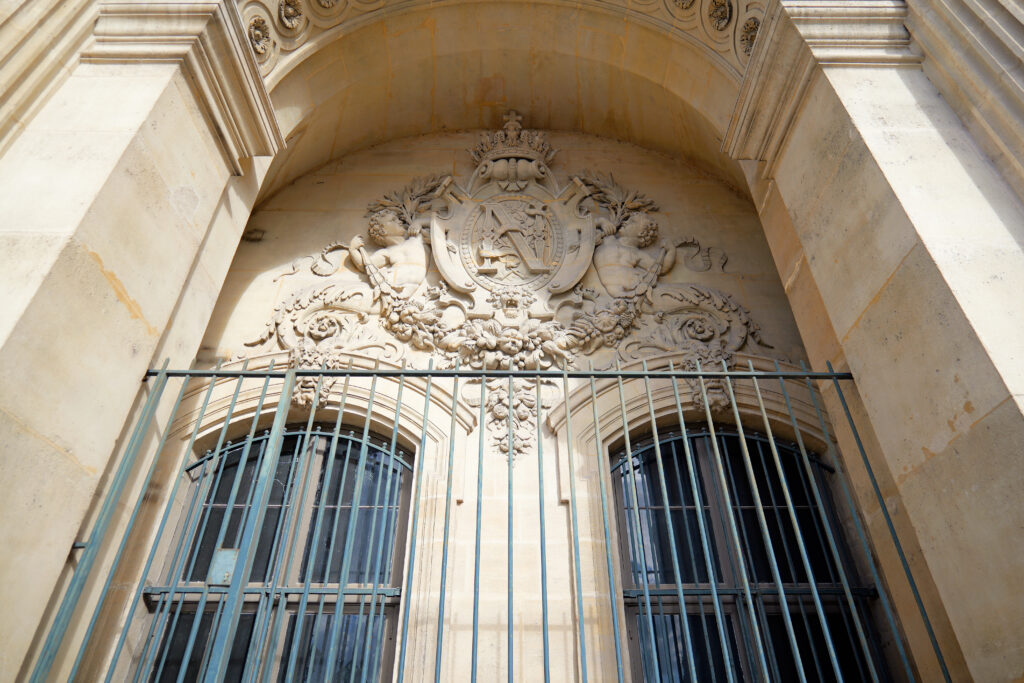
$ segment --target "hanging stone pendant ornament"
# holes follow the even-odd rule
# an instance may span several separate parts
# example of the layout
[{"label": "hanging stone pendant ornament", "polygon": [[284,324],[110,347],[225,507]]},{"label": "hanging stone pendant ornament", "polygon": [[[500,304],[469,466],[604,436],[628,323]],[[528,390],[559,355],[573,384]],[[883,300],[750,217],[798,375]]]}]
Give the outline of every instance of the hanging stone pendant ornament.
[{"label": "hanging stone pendant ornament", "polygon": [[[549,166],[557,154],[542,131],[524,130],[515,111],[507,113],[502,130],[484,133],[470,153],[477,166],[464,187],[448,174],[422,177],[368,205],[368,235],[328,244],[318,254],[300,259],[281,278],[303,273],[314,281],[296,291],[276,308],[262,335],[247,344],[260,350],[290,349],[294,366],[341,369],[352,352],[370,352],[386,360],[434,358],[440,367],[485,370],[557,370],[575,366],[580,357],[601,354],[606,363],[634,360],[655,353],[683,353],[686,367],[720,365],[749,342],[761,345],[758,328],[745,309],[724,293],[693,283],[659,283],[661,277],[679,264],[695,273],[724,268],[727,256],[717,248],[703,248],[693,236],[669,243],[661,238],[656,203],[644,194],[620,186],[611,174],[584,171],[559,184]],[[515,378],[510,393],[508,381],[488,381],[487,426],[494,447],[513,458],[528,449],[536,433],[537,379]],[[316,377],[300,380],[294,401],[308,405],[315,395]],[[325,377],[320,396],[325,402],[334,382]],[[710,402],[722,402],[711,386]],[[589,272],[591,287],[580,284]]]}]

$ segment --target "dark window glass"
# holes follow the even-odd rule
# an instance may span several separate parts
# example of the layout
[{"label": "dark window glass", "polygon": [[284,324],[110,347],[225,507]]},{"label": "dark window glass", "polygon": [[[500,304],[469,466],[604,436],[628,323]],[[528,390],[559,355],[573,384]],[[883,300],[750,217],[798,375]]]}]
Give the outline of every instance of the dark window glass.
[{"label": "dark window glass", "polygon": [[[304,425],[287,430],[275,468],[268,476],[269,495],[263,520],[250,546],[252,568],[241,617],[232,648],[226,681],[240,681],[246,669],[274,672],[278,680],[364,680],[379,680],[387,659],[398,602],[395,549],[400,536],[407,503],[408,461],[377,440],[365,442],[351,433],[334,437],[333,426],[317,426],[307,433]],[[183,680],[196,680],[204,671],[226,591],[226,581],[207,583],[214,560],[242,547],[245,522],[256,512],[254,498],[267,450],[267,434],[247,442],[227,445],[217,453],[210,453],[192,469],[192,488],[184,506],[178,544],[171,554],[167,585],[151,587],[154,622],[155,639],[141,661],[152,681],[177,680],[185,666]],[[343,565],[348,567],[344,586],[338,586]],[[344,589],[358,584],[363,593]],[[277,591],[272,599],[266,588]]]},{"label": "dark window glass", "polygon": [[[689,681],[694,670],[698,681],[729,680],[728,669],[735,680],[757,680],[763,663],[773,681],[798,681],[798,665],[810,681],[836,680],[821,619],[822,611],[838,667],[845,680],[871,680],[868,657],[883,680],[887,677],[874,645],[876,638],[867,615],[872,591],[860,584],[841,539],[828,496],[828,472],[811,453],[805,458],[795,446],[749,433],[743,442],[737,433],[718,429],[714,443],[708,430],[691,431],[687,442],[672,434],[657,444],[642,441],[629,453],[620,453],[611,461],[619,504],[626,607],[634,615],[629,624],[636,670],[646,681]],[[839,542],[836,549],[855,596],[854,610],[846,599],[835,558],[826,538],[827,527]],[[745,570],[755,614],[749,613],[740,564]],[[857,633],[858,622],[867,635],[869,650],[866,654]],[[773,570],[773,559],[787,599],[783,604]],[[812,587],[819,594],[821,612],[812,599]],[[786,624],[786,613],[793,628],[792,638]],[[806,565],[800,551],[800,540],[807,556]]]},{"label": "dark window glass", "polygon": [[[213,611],[206,611],[197,617],[196,611],[179,610],[175,613],[177,617],[175,628],[167,633],[160,651],[161,655],[151,673],[150,681],[172,683],[178,680],[182,665],[186,666],[185,676],[180,680],[197,681],[211,635],[211,628],[216,615]],[[229,663],[225,680],[233,681],[241,680],[244,670],[254,623],[254,613],[244,613],[240,616],[238,629],[232,646]]]}]

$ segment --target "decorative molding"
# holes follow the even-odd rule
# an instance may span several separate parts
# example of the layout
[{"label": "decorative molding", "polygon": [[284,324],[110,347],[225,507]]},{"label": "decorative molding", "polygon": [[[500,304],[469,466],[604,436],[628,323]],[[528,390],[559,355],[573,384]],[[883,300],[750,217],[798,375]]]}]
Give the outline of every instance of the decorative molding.
[{"label": "decorative molding", "polygon": [[93,41],[82,53],[82,61],[110,63],[165,62],[179,63],[192,87],[198,100],[214,123],[225,154],[236,174],[242,174],[242,160],[256,156],[273,156],[285,144],[269,97],[253,55],[250,32],[245,28],[231,0],[213,2],[187,1],[154,3],[106,1],[100,4]]},{"label": "decorative molding", "polygon": [[732,4],[730,0],[710,0],[707,11],[707,14],[713,28],[718,31],[725,31],[731,23],[733,12]]},{"label": "decorative molding", "polygon": [[753,49],[761,22],[757,17],[749,17],[743,24],[740,30],[740,41],[744,54],[749,56]]},{"label": "decorative molding", "polygon": [[269,26],[265,19],[259,16],[255,16],[248,22],[247,33],[252,49],[257,56],[264,55],[269,50],[273,43]]},{"label": "decorative molding", "polygon": [[1024,89],[1024,7],[1012,0],[928,0],[908,3],[907,26],[924,55],[923,69],[986,152],[994,161],[1020,198],[1024,200]]},{"label": "decorative molding", "polygon": [[[93,0],[21,0],[19,7],[9,9],[8,19],[0,23],[0,154],[4,153],[34,114],[45,104],[49,95],[61,85],[76,63],[76,55],[91,37],[95,16],[95,6]],[[31,30],[26,28],[27,22],[32,24]]]},{"label": "decorative molding", "polygon": [[[310,43],[320,43],[376,20],[384,19],[395,14],[453,4],[456,0],[383,0],[376,2],[325,0],[236,0],[240,11],[248,25],[253,16],[274,17],[275,21],[270,22],[271,40],[279,49],[268,58],[259,57],[261,72],[271,86],[290,70],[294,63],[306,57]],[[737,18],[762,17],[764,0],[649,0],[639,3],[626,0],[582,0],[567,5],[622,16],[647,24],[700,46],[738,81],[741,77],[749,54],[742,49],[739,39]]]},{"label": "decorative molding", "polygon": [[823,66],[847,65],[854,66],[868,65],[911,66],[919,64],[921,56],[911,48],[910,35],[904,24],[907,14],[907,7],[904,0],[781,0],[780,4],[810,49],[816,61]]},{"label": "decorative molding", "polygon": [[[300,258],[279,278],[300,275],[311,283],[298,289],[275,309],[263,332],[247,344],[260,353],[287,349],[295,366],[341,368],[352,351],[375,354],[387,361],[435,359],[441,366],[491,370],[559,369],[575,366],[585,357],[603,367],[669,351],[680,353],[684,369],[728,363],[739,349],[768,348],[748,312],[727,294],[696,283],[662,282],[662,276],[679,267],[695,272],[725,269],[726,253],[688,237],[667,242],[659,238],[658,205],[642,193],[621,187],[611,174],[583,171],[561,184],[548,165],[557,156],[542,131],[523,130],[517,113],[509,112],[502,130],[483,134],[471,154],[477,166],[465,186],[447,174],[420,178],[368,205],[368,238],[378,248],[369,250],[364,237],[329,244],[317,254]],[[488,381],[487,411],[494,447],[509,453],[509,422],[512,426],[511,455],[523,452],[533,440],[538,388],[535,380],[516,379],[510,393],[507,381]],[[315,380],[300,381],[295,401],[307,405],[314,400]],[[709,401],[714,409],[726,403],[723,388],[711,384]],[[431,260],[440,280],[428,283]],[[325,396],[333,387],[325,380]]]},{"label": "decorative molding", "polygon": [[907,7],[902,0],[771,0],[759,26],[732,118],[723,141],[723,150],[734,159],[764,162],[764,175],[770,177],[772,164],[802,104],[808,85],[819,66],[870,66],[918,67],[921,57],[912,50],[909,34],[903,24]]}]

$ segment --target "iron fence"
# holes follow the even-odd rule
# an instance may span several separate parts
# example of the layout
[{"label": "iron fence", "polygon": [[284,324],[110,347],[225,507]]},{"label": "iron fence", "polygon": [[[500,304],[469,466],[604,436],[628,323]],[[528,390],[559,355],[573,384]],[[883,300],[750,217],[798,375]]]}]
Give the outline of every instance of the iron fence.
[{"label": "iron fence", "polygon": [[[676,367],[679,360],[668,357],[624,369],[541,371],[383,368],[364,359],[340,369],[257,368],[149,371],[148,392],[124,450],[112,469],[86,541],[37,659],[31,680],[331,680],[491,678],[497,670],[511,682],[570,670],[577,680],[918,680],[834,443],[820,392],[828,392],[849,429],[939,667],[950,680],[932,626],[843,392],[850,374],[760,365],[714,371]],[[482,611],[495,607],[495,560],[487,554],[499,529],[492,520],[504,521],[504,652],[481,623]],[[551,642],[552,603],[566,608],[572,638]],[[454,585],[452,575],[463,559],[472,564],[471,583]],[[552,559],[553,539],[563,539],[568,559]],[[568,594],[552,594],[555,573],[569,584]],[[539,580],[525,589],[516,571]],[[538,636],[523,636],[523,623],[535,625]]]}]

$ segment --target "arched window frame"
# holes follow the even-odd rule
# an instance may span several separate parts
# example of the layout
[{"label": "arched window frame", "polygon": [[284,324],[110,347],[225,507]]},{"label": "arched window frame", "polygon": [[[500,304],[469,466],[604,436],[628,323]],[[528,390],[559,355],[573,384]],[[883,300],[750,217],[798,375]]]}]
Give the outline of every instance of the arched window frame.
[{"label": "arched window frame", "polygon": [[[563,504],[569,503],[569,477],[602,478],[610,497],[614,489],[609,464],[613,455],[623,446],[627,432],[631,437],[651,433],[651,413],[660,432],[678,428],[680,411],[687,426],[707,423],[707,413],[697,390],[692,392],[684,380],[677,380],[675,390],[664,380],[650,383],[650,394],[642,378],[626,377],[620,380],[613,378],[596,378],[592,386],[583,386],[571,391],[563,405],[554,406],[547,416],[547,423],[557,436],[560,499]],[[735,404],[713,412],[713,424],[735,429],[737,420],[745,432],[769,432],[777,439],[802,442],[807,453],[827,453],[829,462],[840,462],[822,397],[803,380],[786,381],[787,396],[781,391],[777,380],[759,382],[760,397],[749,381],[732,383]],[[626,646],[628,618],[622,588],[629,583],[622,568],[627,566],[623,551],[624,530],[615,519],[610,519],[605,544],[594,536],[586,540],[608,554],[613,586],[601,572],[594,573],[593,584],[579,589],[592,594],[590,609],[598,613],[602,622],[618,621],[624,666],[642,681],[642,667]],[[760,372],[802,372],[799,367],[737,352],[730,369]],[[688,360],[675,353],[622,366],[621,372],[681,370]],[[616,667],[611,647],[599,634],[611,628],[587,632],[587,652],[597,652],[604,666]],[[594,526],[601,523],[601,501],[591,500],[581,504],[580,515],[590,518]],[[569,471],[569,449],[575,454],[575,471]],[[608,500],[608,513],[616,514],[615,501]],[[853,554],[853,560],[859,564],[870,559]],[[609,609],[606,596],[611,595],[616,604]],[[868,645],[877,653],[877,644],[873,641]]]},{"label": "arched window frame", "polygon": [[[409,497],[416,495],[415,482],[422,482],[421,498],[434,497],[438,486],[444,487],[449,452],[466,447],[466,438],[476,424],[477,413],[453,399],[451,381],[437,378],[370,376],[374,370],[395,371],[401,368],[353,354],[344,367],[366,373],[348,380],[340,379],[317,405],[314,422],[368,427],[368,433],[394,435],[396,447],[413,454]],[[217,444],[244,439],[249,432],[269,429],[281,403],[283,382],[278,378],[253,377],[241,380],[222,378],[191,383],[169,427],[160,459],[176,471],[186,457],[193,466],[207,450],[215,449]],[[437,610],[436,600],[432,600],[427,577],[438,571],[441,559],[429,536],[421,533],[416,545],[416,571],[410,583],[405,573],[410,555],[412,514],[404,518],[394,552],[401,560],[392,575],[401,578],[401,598],[394,621],[429,619]],[[149,636],[148,608],[143,599],[128,618],[128,632],[120,646],[116,637],[104,639],[111,648],[84,665],[106,671],[105,661],[113,666],[114,677],[131,675],[137,664],[130,653],[138,651]],[[288,367],[287,353],[276,353],[223,366],[221,370],[257,372]],[[138,541],[139,557],[149,552],[155,539],[160,541],[153,551],[159,568],[179,535],[170,529],[157,539],[156,529],[149,529],[147,541]],[[158,519],[167,504],[179,506],[189,487],[181,486],[174,501],[168,501],[169,488],[147,497],[143,513]],[[414,629],[409,631],[406,647],[412,660],[434,648],[428,637]],[[286,411],[288,425],[307,423],[310,409],[291,404]],[[434,505],[421,507],[420,528],[432,528],[440,514]],[[456,500],[463,499],[464,473],[457,467],[452,485]],[[117,579],[136,584],[142,560],[129,573],[123,570]],[[392,652],[401,644],[398,636]],[[413,500],[405,508],[411,512]]]}]

